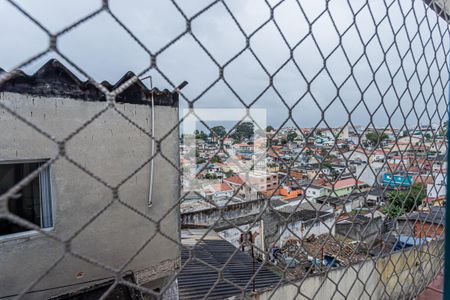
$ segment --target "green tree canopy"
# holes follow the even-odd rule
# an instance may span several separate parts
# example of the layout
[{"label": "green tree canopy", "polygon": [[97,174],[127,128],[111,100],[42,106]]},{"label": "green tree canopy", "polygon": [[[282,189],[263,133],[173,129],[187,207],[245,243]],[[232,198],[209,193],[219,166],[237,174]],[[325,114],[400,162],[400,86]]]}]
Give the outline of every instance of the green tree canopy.
[{"label": "green tree canopy", "polygon": [[384,140],[388,138],[388,135],[383,133],[384,134],[380,134],[376,132],[370,132],[366,134],[366,139],[368,140],[370,144],[374,146],[378,145]]},{"label": "green tree canopy", "polygon": [[244,138],[248,139],[254,135],[254,124],[251,122],[242,122],[235,127],[231,135],[234,139],[240,141]]},{"label": "green tree canopy", "polygon": [[218,136],[219,138],[223,138],[226,134],[227,133],[225,127],[223,126],[216,126],[211,128],[210,137],[213,137]]},{"label": "green tree canopy", "polygon": [[404,191],[392,191],[387,194],[388,205],[385,212],[391,217],[394,218],[406,213],[410,212],[418,208],[418,206],[422,204],[422,200],[426,197],[426,188],[421,184],[413,184],[411,188]]},{"label": "green tree canopy", "polygon": [[216,154],[213,158],[212,156],[211,163],[216,163],[220,162],[220,159]]},{"label": "green tree canopy", "polygon": [[195,138],[197,139],[206,140],[208,136],[207,135],[204,131],[202,131],[196,130],[195,133]]}]

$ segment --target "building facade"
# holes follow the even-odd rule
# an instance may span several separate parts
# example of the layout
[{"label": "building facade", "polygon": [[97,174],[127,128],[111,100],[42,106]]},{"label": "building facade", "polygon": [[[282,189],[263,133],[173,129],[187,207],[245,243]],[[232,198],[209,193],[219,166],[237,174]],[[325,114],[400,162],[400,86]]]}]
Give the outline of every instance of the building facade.
[{"label": "building facade", "polygon": [[[179,197],[178,172],[160,157],[155,158],[152,200],[149,204],[151,140],[148,135],[151,131],[151,109],[155,110],[154,131],[156,138],[162,137],[178,122],[178,95],[167,91],[148,90],[138,79],[116,97],[115,109],[109,108],[103,93],[87,82],[82,82],[56,60],[51,60],[31,76],[19,73],[0,86],[0,103],[14,110],[21,118],[0,110],[0,167],[6,178],[0,177],[0,193],[8,190],[34,171],[40,171],[38,176],[24,190],[22,196],[9,199],[10,212],[40,227],[50,235],[67,242],[64,244],[35,230],[29,230],[12,223],[2,224],[0,235],[0,298],[8,299],[20,293],[44,273],[49,272],[26,295],[26,299],[43,299],[75,290],[113,278],[114,274],[92,263],[87,263],[88,259],[113,268],[123,268],[124,272],[131,272],[136,282],[152,289],[160,288],[179,264],[180,248],[159,233],[149,240],[156,231],[162,230],[166,236],[179,241],[179,213],[171,208]],[[175,164],[179,164],[178,128],[161,143],[165,156]],[[135,75],[128,73],[114,85],[104,84],[114,90]],[[146,130],[147,134],[133,125],[122,114]],[[154,93],[155,106],[150,105],[150,93]],[[159,220],[164,216],[159,229],[152,220]],[[25,123],[23,119],[28,120],[35,128]],[[47,132],[54,140],[40,132]]]}]

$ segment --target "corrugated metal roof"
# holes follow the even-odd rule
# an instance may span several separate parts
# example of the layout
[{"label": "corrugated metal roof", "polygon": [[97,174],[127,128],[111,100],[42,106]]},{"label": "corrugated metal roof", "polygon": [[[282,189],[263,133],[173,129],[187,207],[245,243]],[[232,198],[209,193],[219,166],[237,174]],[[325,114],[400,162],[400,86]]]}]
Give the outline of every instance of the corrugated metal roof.
[{"label": "corrugated metal roof", "polygon": [[[208,235],[202,239],[199,231],[197,236],[189,236],[184,235],[181,257],[182,265],[189,259],[189,249],[192,249],[193,260],[189,261],[180,274],[178,278],[179,292],[180,299],[203,299],[209,292],[208,299],[224,299],[229,297],[242,295],[242,290],[245,289],[246,293],[251,293],[252,289],[252,284],[251,279],[253,275],[252,262],[252,258],[247,254],[238,250],[238,251],[230,261],[223,269],[223,277],[234,284],[230,284],[219,277],[218,272],[214,268],[221,269],[236,250],[233,245],[214,234]],[[280,281],[280,277],[264,266],[258,273],[255,280],[256,290],[266,288],[276,285]],[[255,261],[255,269],[257,270],[261,267],[261,263]]]},{"label": "corrugated metal roof", "polygon": [[435,206],[437,207],[431,207],[431,211],[421,211],[409,213],[403,215],[399,217],[398,216],[398,220],[409,221],[413,222],[418,221],[434,224],[440,225],[444,225],[445,221],[445,207]]},{"label": "corrugated metal roof", "polygon": [[[83,82],[62,63],[55,59],[51,59],[32,75],[28,75],[19,70],[15,70],[11,78],[0,84],[0,92],[9,92],[27,94],[41,96],[53,96],[94,101],[106,101],[105,95],[89,80]],[[122,103],[143,104],[150,105],[150,99],[153,95],[155,105],[161,105],[178,106],[178,93],[165,90],[161,91],[155,88],[150,91],[139,78],[135,78],[136,74],[128,72],[114,85],[104,80],[101,84],[110,91],[115,90],[134,77],[135,81],[122,91],[116,97],[116,101]],[[5,72],[1,68],[0,73]]]},{"label": "corrugated metal roof", "polygon": [[[114,280],[109,280],[109,281],[98,283],[88,287],[77,290],[61,295],[50,298],[52,300],[90,300],[99,299],[109,288],[114,282]],[[109,294],[105,299],[114,300],[139,300],[143,299],[141,294],[139,291],[124,285],[118,284]],[[130,282],[135,283],[132,275],[127,275],[123,277],[123,279]]]}]

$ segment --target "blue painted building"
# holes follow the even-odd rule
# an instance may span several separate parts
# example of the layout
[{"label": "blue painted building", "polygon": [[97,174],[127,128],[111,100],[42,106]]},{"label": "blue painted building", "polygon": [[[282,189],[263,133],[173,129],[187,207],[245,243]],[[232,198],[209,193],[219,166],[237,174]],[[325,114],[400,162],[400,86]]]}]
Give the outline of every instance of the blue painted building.
[{"label": "blue painted building", "polygon": [[403,187],[410,187],[413,183],[413,178],[412,176],[405,173],[394,174],[390,173],[385,173],[383,176],[383,185],[385,186],[389,186],[394,188]]}]

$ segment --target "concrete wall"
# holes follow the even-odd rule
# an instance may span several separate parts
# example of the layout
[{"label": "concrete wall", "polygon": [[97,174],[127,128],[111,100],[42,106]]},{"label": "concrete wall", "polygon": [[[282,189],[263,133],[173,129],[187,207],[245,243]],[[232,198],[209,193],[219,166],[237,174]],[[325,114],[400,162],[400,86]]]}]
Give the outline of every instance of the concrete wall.
[{"label": "concrete wall", "polygon": [[[307,237],[313,234],[316,235],[328,233],[334,236],[335,232],[335,217],[333,212],[315,219],[304,221],[297,219],[295,215],[290,218],[288,224],[275,213],[273,212],[267,212],[263,214],[264,229],[265,249],[269,249],[274,243],[281,247],[288,239],[294,238],[297,239]],[[286,229],[286,225],[289,227],[290,231]]]},{"label": "concrete wall", "polygon": [[309,187],[307,187],[306,192],[306,197],[309,199],[313,199],[327,195],[327,190],[324,188],[317,189]]},{"label": "concrete wall", "polygon": [[290,230],[285,230],[285,226],[280,226],[278,232],[279,240],[275,241],[278,246],[282,246],[287,240],[291,239],[306,238],[312,235],[317,236],[323,234],[331,234],[333,237],[335,234],[335,221],[334,214],[330,214],[330,217],[318,220],[314,220],[305,222],[300,220],[294,221],[288,224],[287,226]]},{"label": "concrete wall", "polygon": [[345,237],[358,241],[362,241],[366,242],[370,244],[371,243],[378,238],[379,238],[384,231],[384,220],[380,217],[374,218],[364,224],[349,222],[342,222],[336,224],[336,234]]},{"label": "concrete wall", "polygon": [[370,166],[366,164],[356,165],[356,171],[354,175],[355,177],[371,186],[377,183],[381,183],[384,171],[386,168],[382,162],[372,162],[371,161]]},{"label": "concrete wall", "polygon": [[[217,234],[227,241],[231,243],[236,247],[241,247],[240,241],[242,232],[246,232],[248,231],[252,233],[254,238],[254,244],[257,246],[256,251],[260,250],[258,249],[264,250],[264,244],[263,225],[261,220],[256,222],[254,225],[252,221],[250,224],[237,225],[238,228],[233,227],[218,231],[217,230]],[[249,226],[252,225],[254,226]]]},{"label": "concrete wall", "polygon": [[215,223],[217,220],[225,218],[228,219],[232,219],[255,214],[259,213],[264,210],[265,206],[265,200],[255,200],[239,203],[229,205],[223,209],[223,218],[220,211],[216,208],[210,208],[181,214],[181,225],[202,225],[209,226]]},{"label": "concrete wall", "polygon": [[403,251],[396,252],[389,256],[381,257],[377,259],[370,259],[364,262],[353,265],[349,268],[345,267],[334,269],[325,274],[311,276],[290,284],[284,284],[275,289],[261,292],[247,297],[249,299],[265,300],[272,299],[412,299],[441,271],[443,264],[443,241],[435,241],[420,247],[407,249]]},{"label": "concrete wall", "polygon": [[[156,225],[116,201],[85,228],[82,227],[113,198],[112,191],[63,158],[59,158],[50,168],[54,216],[54,227],[48,231],[62,239],[68,239],[75,235],[71,244],[72,251],[112,267],[117,268],[126,263],[125,270],[132,270],[143,283],[165,275],[179,262],[179,246],[158,234],[132,261],[126,261],[155,233]],[[50,271],[31,290],[47,290],[29,294],[28,298],[40,299],[83,286],[86,282],[110,278],[113,274],[66,253],[64,246],[36,232],[25,232],[16,237],[0,236],[0,297],[19,293],[48,270]],[[140,167],[150,157],[151,139],[112,110],[108,110],[68,142],[66,148],[69,157],[109,184],[115,186]],[[0,93],[0,101],[11,109],[59,140],[65,138],[106,106],[106,102],[89,102],[66,98],[44,98],[11,93]],[[154,220],[158,220],[170,210],[179,197],[178,171],[159,155],[155,161],[154,193],[153,206],[148,208],[147,202],[149,187],[149,164],[144,166],[118,189],[120,200]],[[58,148],[54,143],[4,110],[0,110],[0,162],[55,158],[58,154]],[[176,124],[178,117],[178,108],[169,106],[155,106],[156,137],[161,137]],[[117,104],[117,108],[139,125],[150,132],[150,107],[145,105]],[[173,209],[161,222],[161,231],[174,240],[179,240],[179,213]],[[163,154],[175,164],[179,165],[178,148],[178,129],[175,129],[161,145]],[[53,266],[57,259],[62,257],[62,261]]]}]

